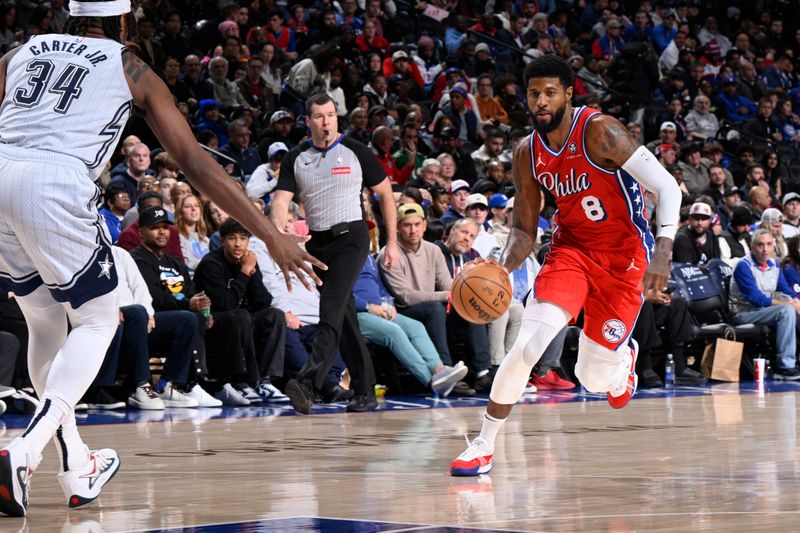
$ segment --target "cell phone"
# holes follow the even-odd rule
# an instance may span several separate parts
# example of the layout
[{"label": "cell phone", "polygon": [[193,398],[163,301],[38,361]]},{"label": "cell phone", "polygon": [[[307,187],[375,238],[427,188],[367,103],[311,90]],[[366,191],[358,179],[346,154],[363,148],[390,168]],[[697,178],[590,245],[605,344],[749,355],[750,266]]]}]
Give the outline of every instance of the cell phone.
[{"label": "cell phone", "polygon": [[675,288],[673,287],[668,287],[662,291],[666,294],[671,294],[674,292]]}]

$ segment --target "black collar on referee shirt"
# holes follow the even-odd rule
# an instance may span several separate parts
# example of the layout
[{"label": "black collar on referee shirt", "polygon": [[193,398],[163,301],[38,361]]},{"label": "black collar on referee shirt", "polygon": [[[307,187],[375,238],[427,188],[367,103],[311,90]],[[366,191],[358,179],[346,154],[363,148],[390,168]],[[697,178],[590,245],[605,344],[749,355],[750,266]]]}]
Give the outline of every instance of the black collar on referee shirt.
[{"label": "black collar on referee shirt", "polygon": [[344,137],[341,133],[338,138],[325,149],[315,146],[312,139],[308,139],[307,142],[308,146],[321,153],[324,155],[325,154],[339,144]]}]

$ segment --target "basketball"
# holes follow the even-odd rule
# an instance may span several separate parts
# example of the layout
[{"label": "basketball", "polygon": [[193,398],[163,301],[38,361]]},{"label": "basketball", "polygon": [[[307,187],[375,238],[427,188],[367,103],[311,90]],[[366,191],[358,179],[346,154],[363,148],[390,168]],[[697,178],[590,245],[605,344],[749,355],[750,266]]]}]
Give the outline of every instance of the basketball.
[{"label": "basketball", "polygon": [[512,298],[512,288],[508,274],[502,266],[497,263],[482,262],[474,265],[465,266],[453,281],[451,292],[451,303],[460,316],[469,322],[476,324],[486,324],[494,321],[508,309]]}]

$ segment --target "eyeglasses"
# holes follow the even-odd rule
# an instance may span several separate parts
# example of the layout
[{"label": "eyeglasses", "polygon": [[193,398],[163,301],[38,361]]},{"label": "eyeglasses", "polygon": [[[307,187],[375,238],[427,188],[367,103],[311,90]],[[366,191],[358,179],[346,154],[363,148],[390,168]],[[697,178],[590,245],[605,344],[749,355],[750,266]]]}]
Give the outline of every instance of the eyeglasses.
[{"label": "eyeglasses", "polygon": [[118,193],[114,196],[117,198],[121,198],[119,199],[125,198],[130,199],[130,195],[127,193]]},{"label": "eyeglasses", "polygon": [[151,182],[147,181],[148,182],[141,182],[139,185],[140,188],[145,189],[155,188],[159,186],[160,186],[160,181],[155,181]]}]

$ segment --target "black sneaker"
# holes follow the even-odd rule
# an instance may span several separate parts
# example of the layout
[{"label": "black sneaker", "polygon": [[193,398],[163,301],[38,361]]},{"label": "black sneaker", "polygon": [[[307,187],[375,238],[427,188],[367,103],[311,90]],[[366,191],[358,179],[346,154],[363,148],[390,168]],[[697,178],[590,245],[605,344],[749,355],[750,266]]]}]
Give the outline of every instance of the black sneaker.
[{"label": "black sneaker", "polygon": [[455,384],[449,394],[450,396],[457,397],[472,397],[476,395],[476,391],[472,388],[464,381],[460,381]]},{"label": "black sneaker", "polygon": [[698,386],[707,384],[707,379],[702,374],[687,367],[679,374],[675,376],[675,385],[684,386]]},{"label": "black sneaker", "polygon": [[375,409],[378,405],[378,404],[375,394],[356,394],[349,403],[346,408],[346,412],[366,412]]},{"label": "black sneaker", "polygon": [[488,392],[491,390],[493,379],[488,373],[476,379],[474,386],[475,392]]},{"label": "black sneaker", "polygon": [[640,377],[639,386],[646,388],[657,388],[665,386],[662,381],[658,375],[651,369],[646,369],[641,373]]},{"label": "black sneaker", "polygon": [[290,379],[286,384],[285,393],[291,401],[292,405],[296,411],[302,414],[311,414],[311,412],[315,396],[313,391],[307,386],[294,379]]},{"label": "black sneaker", "polygon": [[98,388],[87,392],[85,396],[87,405],[91,409],[108,410],[121,409],[125,407],[125,402],[119,400],[115,398],[104,388]]},{"label": "black sneaker", "polygon": [[793,381],[800,380],[800,371],[796,368],[777,368],[774,372],[773,378],[777,380],[782,380]]},{"label": "black sneaker", "polygon": [[325,403],[332,403],[351,400],[354,396],[354,391],[342,388],[339,384],[325,383],[320,394],[321,400]]}]

